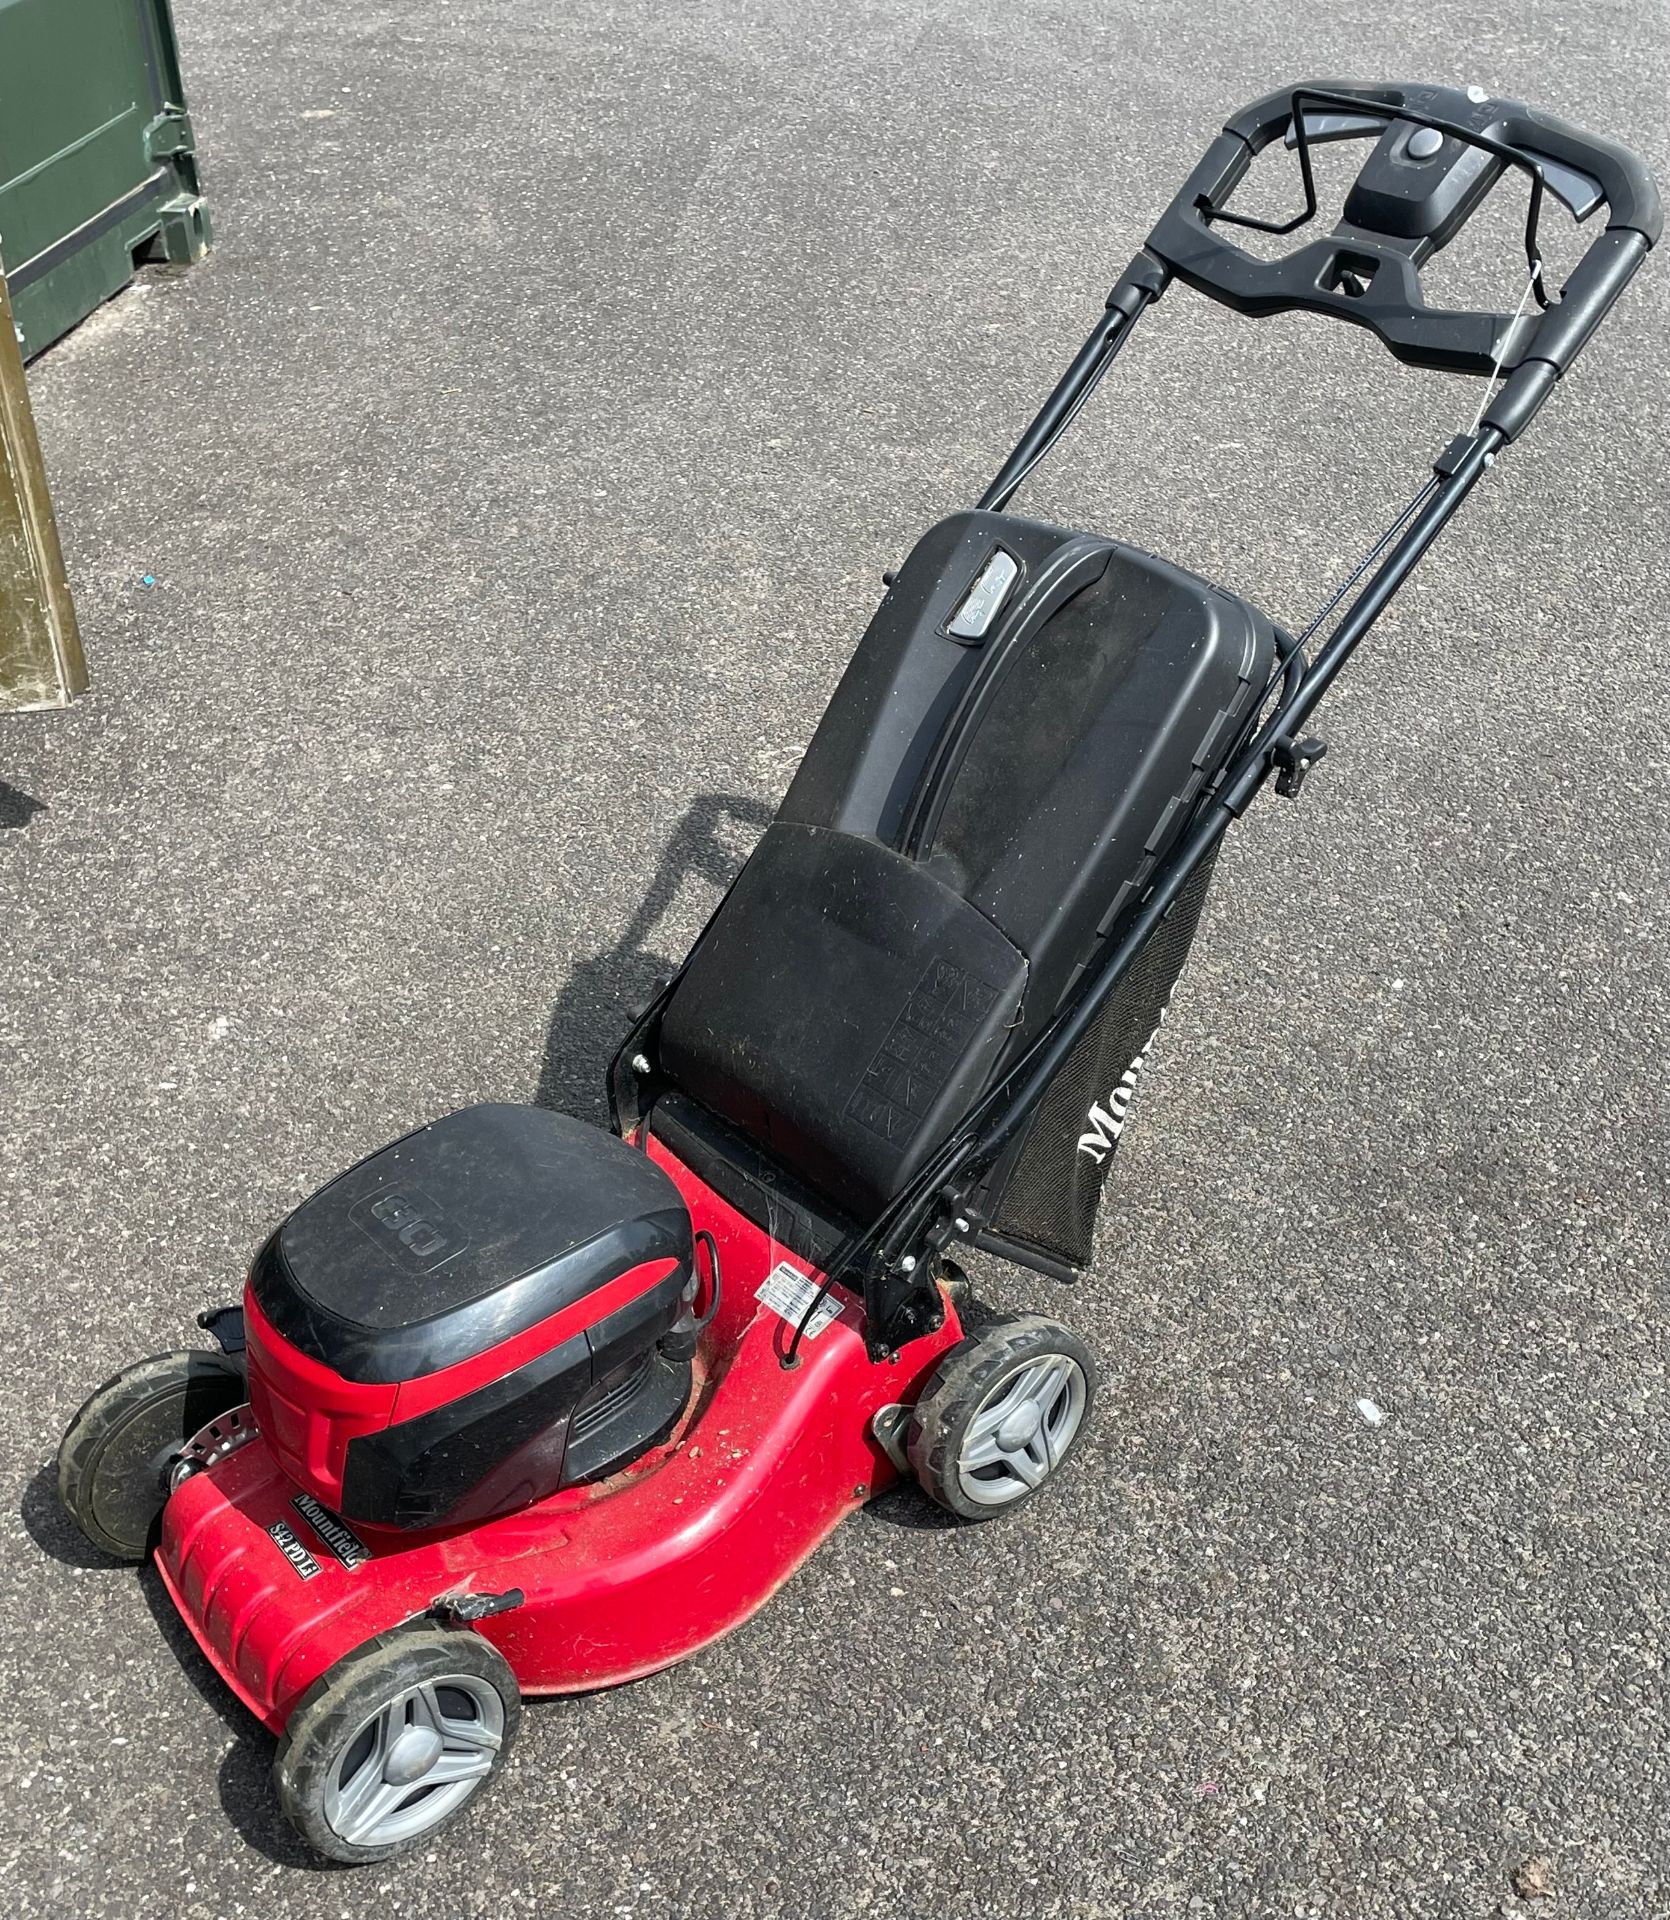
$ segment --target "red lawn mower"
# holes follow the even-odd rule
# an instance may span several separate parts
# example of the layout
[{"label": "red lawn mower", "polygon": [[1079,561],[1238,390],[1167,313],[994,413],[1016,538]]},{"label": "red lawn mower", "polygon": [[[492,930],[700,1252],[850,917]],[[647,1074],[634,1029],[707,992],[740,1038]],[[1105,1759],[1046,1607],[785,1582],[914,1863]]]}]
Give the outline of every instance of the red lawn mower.
[{"label": "red lawn mower", "polygon": [[[1267,782],[1296,798],[1323,749],[1305,722],[1359,640],[1496,455],[1523,430],[1660,235],[1656,188],[1631,153],[1517,104],[1433,86],[1312,84],[1270,95],[1230,120],[1117,283],[1089,340],[980,503],[927,531],[889,587],[774,819],[685,962],[634,1025],[610,1070],[611,1133],[537,1107],[481,1106],[448,1115],[368,1157],[297,1208],[258,1252],[240,1305],[203,1317],[218,1350],[156,1356],[109,1381],[76,1415],[59,1452],[62,1500],[96,1546],[133,1561],[153,1549],[166,1588],[215,1670],[277,1736],[277,1795],[303,1837],[334,1860],[375,1861],[430,1837],[483,1789],[515,1736],[522,1695],[591,1691],[677,1662],[749,1617],[842,1519],[902,1475],[967,1521],[1013,1513],[1058,1471],[1081,1437],[1097,1379],[1086,1345],[1051,1319],[978,1312],[952,1252],[968,1244],[1066,1279],[1080,1273],[1137,1074],[1190,946],[1220,839]],[[1304,308],[1370,328],[1401,361],[1485,377],[1479,414],[1315,622],[1296,638],[1238,596],[1130,545],[1008,515],[1007,501],[1078,411],[1144,311],[1176,279],[1248,315]],[[1515,314],[1427,306],[1419,273],[1506,175],[1527,179],[1526,294]],[[1373,142],[1333,230],[1269,261],[1233,244],[1233,228],[1292,233],[1317,213],[1312,148],[1346,138]],[[1304,209],[1282,224],[1236,215],[1228,204],[1255,155],[1279,137],[1295,149]],[[1606,221],[1557,295],[1544,285],[1538,223],[1546,195]]]}]

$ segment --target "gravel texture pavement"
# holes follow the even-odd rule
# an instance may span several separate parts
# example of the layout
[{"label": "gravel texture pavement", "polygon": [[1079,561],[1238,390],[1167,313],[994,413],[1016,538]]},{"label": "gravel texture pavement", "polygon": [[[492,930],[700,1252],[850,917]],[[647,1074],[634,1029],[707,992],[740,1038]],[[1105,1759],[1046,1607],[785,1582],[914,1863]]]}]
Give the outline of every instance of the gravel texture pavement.
[{"label": "gravel texture pavement", "polygon": [[[898,1494],[847,1526],[754,1623],[697,1661],[619,1693],[531,1708],[504,1788],[427,1858],[353,1873],[311,1867],[273,1809],[269,1741],[224,1694],[147,1578],[97,1565],[56,1509],[47,1463],[88,1389],[133,1356],[182,1343],[290,1203],[383,1138],[464,1101],[536,1095],[591,1117],[624,1008],[698,923],[781,791],[891,566],[926,523],[978,495],[1168,195],[1231,108],[1306,74],[1480,81],[1667,156],[1670,19],[1658,5],[1138,5],[940,3],[292,5],[180,0],[178,20],[218,242],[201,269],[149,276],[36,364],[31,380],[97,688],[71,714],[0,722],[0,1483],[0,1885],[12,1916],[979,1916],[1650,1920],[1670,1912],[1665,1553],[1670,776],[1665,269],[1655,258],[1543,417],[1406,591],[1325,712],[1332,753],[1298,809],[1264,804],[1234,842],[1127,1141],[1092,1276],[1076,1294],[984,1269],[988,1294],[1060,1313],[1097,1349],[1105,1387],[1080,1465],[1024,1519],[962,1531]],[[1297,620],[1403,500],[1476,401],[1473,384],[1401,371],[1365,335],[1299,318],[1245,323],[1181,290],[1169,295],[1022,507],[1152,545]],[[1447,272],[1517,296],[1510,216]]]}]

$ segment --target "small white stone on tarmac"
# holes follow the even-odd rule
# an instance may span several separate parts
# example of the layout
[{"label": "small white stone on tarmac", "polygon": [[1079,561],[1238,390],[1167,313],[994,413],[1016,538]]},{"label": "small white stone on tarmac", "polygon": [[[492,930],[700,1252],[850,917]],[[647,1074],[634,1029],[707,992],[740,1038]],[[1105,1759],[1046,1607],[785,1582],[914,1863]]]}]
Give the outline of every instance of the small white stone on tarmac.
[{"label": "small white stone on tarmac", "polygon": [[1372,1427],[1380,1427],[1386,1418],[1383,1411],[1372,1399],[1360,1398],[1355,1402],[1357,1410],[1365,1422]]}]

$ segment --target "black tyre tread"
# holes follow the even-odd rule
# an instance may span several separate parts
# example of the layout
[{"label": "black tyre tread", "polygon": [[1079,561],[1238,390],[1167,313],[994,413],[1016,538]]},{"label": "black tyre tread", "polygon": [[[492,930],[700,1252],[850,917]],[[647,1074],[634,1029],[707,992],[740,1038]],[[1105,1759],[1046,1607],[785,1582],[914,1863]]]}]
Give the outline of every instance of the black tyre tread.
[{"label": "black tyre tread", "polygon": [[[150,1544],[115,1538],[100,1522],[91,1501],[95,1473],[102,1452],[129,1419],[145,1407],[175,1391],[185,1394],[212,1379],[225,1379],[228,1389],[224,1410],[240,1403],[246,1392],[244,1372],[232,1358],[211,1350],[169,1350],[140,1360],[114,1374],[87,1398],[69,1423],[58,1450],[56,1465],[59,1499],[87,1539],[101,1551],[118,1560],[134,1563],[144,1560]],[[182,1441],[191,1438],[191,1432],[181,1432]]]},{"label": "black tyre tread", "polygon": [[1027,1493],[999,1507],[978,1507],[967,1501],[957,1484],[955,1464],[965,1422],[998,1379],[1019,1360],[1047,1350],[1071,1355],[1084,1373],[1087,1392],[1086,1417],[1068,1450],[1069,1458],[1084,1434],[1100,1378],[1088,1346],[1071,1330],[1042,1314],[982,1311],[968,1336],[944,1355],[912,1411],[905,1448],[920,1486],[937,1504],[967,1523],[981,1523],[999,1519],[1028,1505],[1035,1494]]},{"label": "black tyre tread", "polygon": [[[470,1810],[494,1784],[513,1745],[521,1717],[521,1695],[512,1670],[499,1651],[478,1633],[425,1619],[408,1622],[364,1643],[328,1670],[308,1689],[291,1715],[273,1761],[272,1775],[281,1810],[300,1837],[318,1853],[343,1864],[372,1864],[429,1843]],[[367,1848],[343,1842],[324,1818],[324,1796],[330,1768],[378,1703],[425,1678],[434,1679],[463,1671],[490,1682],[504,1702],[505,1728],[495,1765],[480,1787],[446,1817],[407,1843]]]}]

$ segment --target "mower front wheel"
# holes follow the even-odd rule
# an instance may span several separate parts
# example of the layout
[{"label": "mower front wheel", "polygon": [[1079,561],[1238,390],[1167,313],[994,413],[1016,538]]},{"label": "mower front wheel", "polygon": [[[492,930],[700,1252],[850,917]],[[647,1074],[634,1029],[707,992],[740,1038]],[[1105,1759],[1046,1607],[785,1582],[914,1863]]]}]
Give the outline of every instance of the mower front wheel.
[{"label": "mower front wheel", "polygon": [[906,1451],[920,1485],[937,1503],[965,1520],[990,1520],[1023,1504],[1059,1469],[1080,1437],[1098,1383],[1095,1362],[1082,1341],[1063,1326],[1041,1315],[994,1315],[943,1358],[910,1416]]},{"label": "mower front wheel", "polygon": [[244,1373],[232,1358],[210,1351],[172,1351],[137,1362],[104,1383],[80,1408],[64,1434],[56,1460],[60,1501],[92,1544],[117,1559],[138,1563],[148,1552],[155,1523],[167,1498],[169,1469],[187,1442],[211,1422],[248,1398]]},{"label": "mower front wheel", "polygon": [[509,1665],[495,1648],[471,1630],[446,1628],[426,1621],[409,1624],[374,1639],[341,1660],[314,1684],[291,1716],[272,1768],[281,1809],[301,1837],[320,1854],[348,1865],[381,1861],[429,1839],[463,1813],[496,1774],[511,1746],[520,1719],[520,1693]]}]

